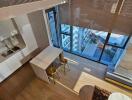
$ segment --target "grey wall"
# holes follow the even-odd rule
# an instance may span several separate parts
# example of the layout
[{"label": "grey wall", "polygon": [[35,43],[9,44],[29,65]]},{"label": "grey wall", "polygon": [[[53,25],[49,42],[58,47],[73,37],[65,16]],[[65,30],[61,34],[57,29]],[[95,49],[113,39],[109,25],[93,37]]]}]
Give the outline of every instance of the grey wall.
[{"label": "grey wall", "polygon": [[43,14],[42,10],[34,12],[28,14],[28,16],[32,29],[37,42],[37,44],[39,48],[39,49],[43,49],[49,45],[49,42],[47,33],[45,23]]},{"label": "grey wall", "polygon": [[6,20],[0,21],[0,36],[7,36],[7,37],[11,36],[11,32],[14,30],[16,30],[12,23],[13,22],[9,19],[10,20]]}]

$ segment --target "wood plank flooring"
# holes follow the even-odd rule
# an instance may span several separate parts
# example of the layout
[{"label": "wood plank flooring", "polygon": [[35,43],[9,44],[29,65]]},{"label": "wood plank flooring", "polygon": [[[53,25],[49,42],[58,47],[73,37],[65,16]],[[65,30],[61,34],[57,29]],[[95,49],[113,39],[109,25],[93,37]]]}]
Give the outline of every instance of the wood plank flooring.
[{"label": "wood plank flooring", "polygon": [[[67,53],[67,55],[64,55],[69,58],[70,71],[67,71],[66,75],[62,72],[59,73],[60,77],[61,77],[59,81],[58,79],[56,84],[50,83],[52,84],[48,84],[43,81],[40,80],[36,78],[26,86],[26,87],[21,93],[17,95],[16,100],[80,100],[79,96],[79,92],[80,88],[84,86],[85,85],[91,84],[96,85],[107,90],[119,92],[121,92],[127,95],[131,96],[131,93],[128,91],[124,90],[121,88],[105,81],[103,79],[105,72],[106,69],[104,69],[105,67],[104,65],[100,65],[96,63],[91,63],[91,65],[89,60],[88,63],[86,59],[86,61],[83,59],[84,62],[81,61],[82,58],[78,58],[78,57],[71,56],[72,58],[69,57]],[[98,67],[97,67],[93,65],[98,65]],[[92,76],[93,75],[95,76]]]},{"label": "wood plank flooring", "polygon": [[9,77],[1,83],[0,84],[0,100],[14,100],[14,99],[18,93],[20,93],[27,85],[29,83],[36,77],[32,69],[28,63],[26,64],[25,64],[15,72]]},{"label": "wood plank flooring", "polygon": [[37,79],[35,79],[29,84],[27,86],[16,98],[15,100],[80,100],[78,94],[67,88],[62,85],[58,84],[59,83],[53,84],[48,84],[36,78]]}]

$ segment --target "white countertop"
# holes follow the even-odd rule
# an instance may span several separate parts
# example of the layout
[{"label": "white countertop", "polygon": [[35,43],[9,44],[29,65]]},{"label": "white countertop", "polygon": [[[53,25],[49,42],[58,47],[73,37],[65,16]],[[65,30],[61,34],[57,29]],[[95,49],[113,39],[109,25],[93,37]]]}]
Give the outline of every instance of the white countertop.
[{"label": "white countertop", "polygon": [[35,65],[36,66],[41,68],[45,70],[46,68],[47,70],[47,68],[59,55],[60,54],[64,51],[63,50],[55,47],[49,46],[47,48],[43,50],[43,51],[30,61],[30,63]]}]

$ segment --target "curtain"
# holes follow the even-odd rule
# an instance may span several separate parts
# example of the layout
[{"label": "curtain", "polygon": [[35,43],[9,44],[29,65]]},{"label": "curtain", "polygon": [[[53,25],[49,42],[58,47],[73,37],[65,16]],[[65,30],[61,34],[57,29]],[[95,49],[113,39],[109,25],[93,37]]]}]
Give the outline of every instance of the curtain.
[{"label": "curtain", "polygon": [[132,0],[124,0],[123,4],[117,18],[116,23],[115,21],[115,26],[113,27],[113,31],[111,31],[119,34],[126,34],[127,35],[132,34]]},{"label": "curtain", "polygon": [[120,34],[130,34],[132,31],[130,27],[132,26],[132,7],[132,0],[96,0],[69,0],[69,2],[63,5],[60,5],[59,7],[60,13],[61,23],[67,24],[84,27],[102,31],[111,32],[109,33],[114,32]]}]

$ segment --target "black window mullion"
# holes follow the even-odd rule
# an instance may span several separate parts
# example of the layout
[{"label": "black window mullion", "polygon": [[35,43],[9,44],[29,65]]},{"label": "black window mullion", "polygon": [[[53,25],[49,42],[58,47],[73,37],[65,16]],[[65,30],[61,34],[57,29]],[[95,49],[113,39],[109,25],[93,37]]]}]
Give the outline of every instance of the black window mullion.
[{"label": "black window mullion", "polygon": [[106,44],[106,45],[118,48],[124,49],[124,46],[122,47],[110,44]]},{"label": "black window mullion", "polygon": [[118,48],[125,49],[126,46],[131,36],[132,35],[129,35],[124,45],[123,46],[119,46],[107,43],[106,45]]},{"label": "black window mullion", "polygon": [[62,33],[61,31],[61,34],[67,35],[71,36],[70,35],[69,33]]},{"label": "black window mullion", "polygon": [[59,45],[59,38],[58,36],[59,32],[58,34],[57,23],[58,25],[57,20],[56,14],[57,14],[55,7],[53,10],[55,23],[56,34],[57,40],[57,48]]},{"label": "black window mullion", "polygon": [[123,49],[125,49],[127,44],[131,37],[131,35],[129,35],[128,38],[125,43],[123,47]]},{"label": "black window mullion", "polygon": [[72,51],[73,43],[72,45],[73,39],[73,26],[71,24],[70,29],[70,52],[72,52]]},{"label": "black window mullion", "polygon": [[104,51],[107,44],[109,40],[111,33],[108,33],[108,34],[105,41],[101,54],[99,58],[99,62],[100,62]]}]

